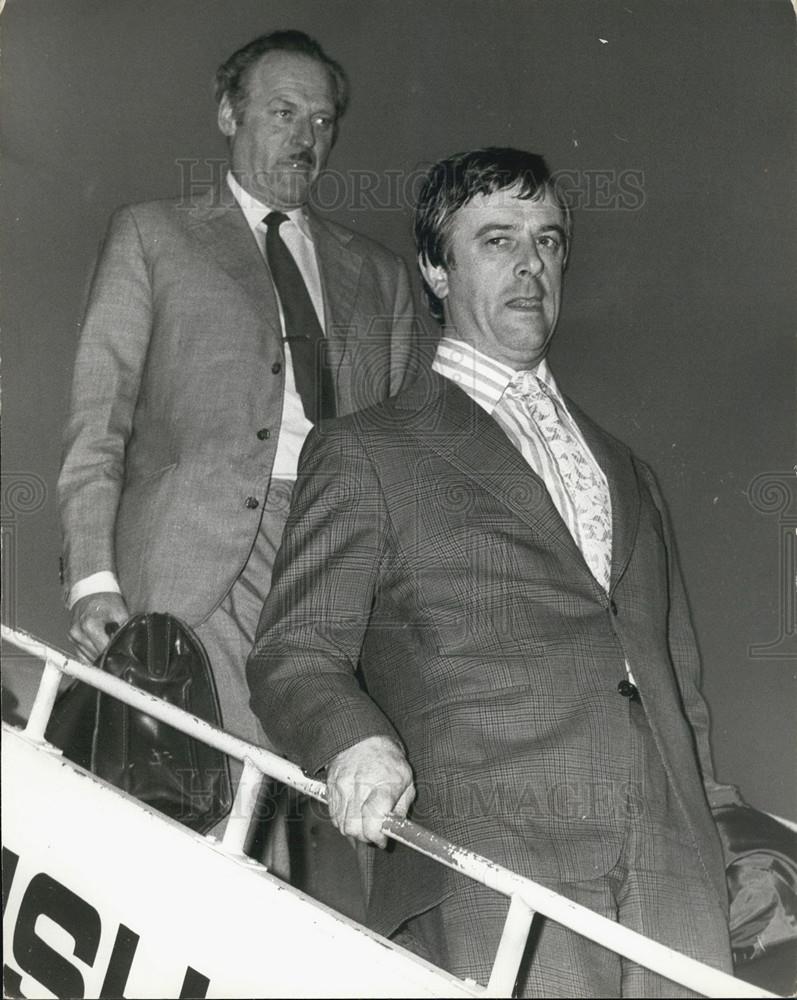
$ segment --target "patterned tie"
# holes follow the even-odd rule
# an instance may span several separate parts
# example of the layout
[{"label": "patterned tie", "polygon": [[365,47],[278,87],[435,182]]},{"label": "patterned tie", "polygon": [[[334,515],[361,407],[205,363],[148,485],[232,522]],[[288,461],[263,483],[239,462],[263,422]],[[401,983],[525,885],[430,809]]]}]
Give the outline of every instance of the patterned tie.
[{"label": "patterned tie", "polygon": [[267,227],[266,242],[266,257],[282,308],[285,327],[285,340],[289,344],[296,386],[307,418],[313,423],[335,416],[335,395],[333,378],[325,358],[325,338],[301,273],[291,253],[280,235],[279,228],[289,218],[284,214],[273,210],[263,220]]},{"label": "patterned tie", "polygon": [[561,489],[551,491],[552,498],[575,540],[596,580],[608,592],[610,581],[612,536],[611,500],[605,479],[580,442],[571,431],[556,399],[549,391],[547,385],[532,372],[516,372],[506,391],[520,400],[542,436],[553,459]]}]

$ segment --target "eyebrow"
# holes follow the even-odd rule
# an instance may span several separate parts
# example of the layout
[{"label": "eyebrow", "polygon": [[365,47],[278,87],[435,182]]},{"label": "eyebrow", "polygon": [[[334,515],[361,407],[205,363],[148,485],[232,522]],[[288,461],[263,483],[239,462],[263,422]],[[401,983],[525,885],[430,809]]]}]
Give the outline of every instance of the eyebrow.
[{"label": "eyebrow", "polygon": [[[477,239],[485,235],[489,232],[500,231],[515,231],[519,228],[517,224],[511,223],[503,223],[493,222],[481,226],[473,236]],[[558,224],[553,223],[541,227],[539,234],[551,232],[555,232],[559,234],[563,240],[567,238],[564,228]]]},{"label": "eyebrow", "polygon": [[[277,104],[286,104],[295,107],[299,107],[302,102],[293,96],[289,96],[280,92],[269,97],[266,102],[268,105]],[[329,111],[334,114],[334,103],[319,102],[319,109],[322,111]]]}]

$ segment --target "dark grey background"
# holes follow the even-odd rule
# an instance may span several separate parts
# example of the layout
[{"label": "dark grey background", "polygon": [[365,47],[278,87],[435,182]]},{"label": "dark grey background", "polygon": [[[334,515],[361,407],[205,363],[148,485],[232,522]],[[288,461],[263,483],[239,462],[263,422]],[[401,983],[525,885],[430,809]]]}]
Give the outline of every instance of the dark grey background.
[{"label": "dark grey background", "polygon": [[[561,383],[591,414],[653,464],[671,505],[703,654],[718,773],[763,808],[797,820],[794,741],[795,677],[792,572],[785,555],[796,525],[792,325],[795,313],[794,16],[786,0],[611,0],[438,0],[278,2],[243,0],[10,0],[2,14],[4,171],[3,270],[5,353],[4,489],[5,621],[67,645],[57,577],[59,541],[53,492],[81,303],[95,250],[110,211],[120,203],[175,195],[186,181],[188,160],[218,164],[224,155],[209,86],[215,66],[235,48],[265,30],[293,26],[311,32],[350,71],[354,97],[320,197],[334,218],[375,236],[412,260],[409,207],[414,169],[450,152],[487,144],[517,145],[545,153],[554,169],[567,172],[583,197],[553,364]],[[24,711],[34,667],[9,656],[6,714]]]}]

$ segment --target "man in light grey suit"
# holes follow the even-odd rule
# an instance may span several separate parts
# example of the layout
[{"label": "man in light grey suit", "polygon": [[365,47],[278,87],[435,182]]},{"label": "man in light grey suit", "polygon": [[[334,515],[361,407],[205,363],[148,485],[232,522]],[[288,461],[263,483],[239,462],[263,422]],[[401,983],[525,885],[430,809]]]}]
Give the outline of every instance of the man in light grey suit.
[{"label": "man in light grey suit", "polygon": [[[78,348],[64,461],[58,485],[64,540],[64,581],[72,616],[70,634],[85,659],[95,659],[108,640],[107,630],[140,610],[170,611],[194,626],[213,662],[225,728],[243,738],[267,744],[249,705],[243,670],[279,543],[300,448],[315,419],[287,336],[296,336],[297,297],[301,325],[317,328],[315,377],[326,379],[333,413],[345,414],[396,392],[415,363],[413,312],[405,265],[387,249],[306,210],[312,187],[327,161],[348,96],[344,70],[303,32],[282,31],[259,37],[232,55],[217,73],[218,124],[229,143],[231,170],[219,188],[195,200],[153,202],[121,208],[113,217],[96,270]],[[289,286],[279,285],[276,266],[291,270]]]}]

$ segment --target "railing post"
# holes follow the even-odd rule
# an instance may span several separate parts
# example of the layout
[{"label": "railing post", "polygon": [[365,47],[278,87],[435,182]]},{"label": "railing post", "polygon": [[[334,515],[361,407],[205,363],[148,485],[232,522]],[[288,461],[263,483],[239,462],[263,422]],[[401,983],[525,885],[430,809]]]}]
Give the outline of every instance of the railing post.
[{"label": "railing post", "polygon": [[244,758],[241,776],[221,843],[224,850],[237,855],[243,855],[254,811],[256,807],[263,774],[249,758]]},{"label": "railing post", "polygon": [[[535,911],[579,934],[704,996],[717,997],[774,998],[775,994],[721,972],[639,934],[469,850],[460,847],[404,818],[388,815],[381,829],[392,839],[512,899],[486,993],[493,996],[509,996],[514,986]],[[42,743],[63,672],[90,686],[245,763],[232,813],[221,842],[224,850],[242,856],[264,774],[322,802],[328,801],[325,786],[273,752],[246,742],[111,675],[67,657],[33,637],[1,625],[2,639],[47,662],[25,732],[31,743]]]},{"label": "railing post", "polygon": [[520,963],[524,952],[535,911],[519,895],[512,895],[510,904],[502,936],[500,940],[487,989],[487,996],[510,997],[514,988]]},{"label": "railing post", "polygon": [[62,673],[58,667],[48,656],[24,732],[30,740],[39,743],[45,742],[44,735],[59,689]]}]

